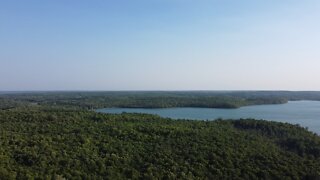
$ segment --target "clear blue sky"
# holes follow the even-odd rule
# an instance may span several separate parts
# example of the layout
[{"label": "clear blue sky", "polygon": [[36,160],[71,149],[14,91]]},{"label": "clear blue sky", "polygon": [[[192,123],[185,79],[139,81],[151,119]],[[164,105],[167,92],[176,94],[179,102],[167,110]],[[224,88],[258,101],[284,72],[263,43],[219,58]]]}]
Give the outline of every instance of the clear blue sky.
[{"label": "clear blue sky", "polygon": [[52,0],[0,0],[0,90],[320,90],[320,0],[177,0]]}]

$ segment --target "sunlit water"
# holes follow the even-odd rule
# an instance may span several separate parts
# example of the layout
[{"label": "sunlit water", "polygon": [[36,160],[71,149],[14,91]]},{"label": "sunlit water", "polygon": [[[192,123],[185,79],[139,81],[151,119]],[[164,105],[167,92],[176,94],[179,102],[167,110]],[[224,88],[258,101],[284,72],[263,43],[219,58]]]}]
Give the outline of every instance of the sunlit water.
[{"label": "sunlit water", "polygon": [[108,113],[116,113],[116,114],[124,112],[133,113],[143,113],[160,115],[162,117],[167,117],[175,119],[183,119],[206,120],[214,120],[219,118],[228,119],[252,118],[256,119],[273,120],[273,121],[286,122],[293,124],[299,124],[304,127],[308,127],[308,129],[320,135],[320,101],[291,101],[286,104],[272,105],[263,105],[249,106],[243,107],[236,109],[227,109],[205,108],[173,108],[155,109],[133,108],[109,108],[96,110],[99,112]]}]

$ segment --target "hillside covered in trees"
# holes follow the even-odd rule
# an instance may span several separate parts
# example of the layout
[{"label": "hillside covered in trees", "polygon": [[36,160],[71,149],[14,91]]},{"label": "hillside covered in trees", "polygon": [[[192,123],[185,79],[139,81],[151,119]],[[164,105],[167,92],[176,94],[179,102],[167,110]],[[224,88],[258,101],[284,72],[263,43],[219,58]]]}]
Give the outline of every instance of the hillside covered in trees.
[{"label": "hillside covered in trees", "polygon": [[258,104],[284,103],[289,100],[319,100],[320,93],[315,92],[165,92],[26,92],[22,93],[1,93],[0,98],[0,179],[176,179],[315,179],[320,178],[320,137],[304,128],[298,125],[249,119],[233,120],[200,121],[186,120],[174,120],[153,115],[141,114],[102,114],[90,110],[94,108],[105,107],[143,107],[148,108],[163,107],[205,107],[234,108],[247,105]]},{"label": "hillside covered in trees", "polygon": [[35,107],[27,109],[0,110],[0,179],[140,179],[270,179],[315,179],[320,177],[320,137],[297,125],[248,119],[244,120],[223,120],[211,121],[173,120],[145,114],[124,114],[116,115],[95,113],[91,111]]}]

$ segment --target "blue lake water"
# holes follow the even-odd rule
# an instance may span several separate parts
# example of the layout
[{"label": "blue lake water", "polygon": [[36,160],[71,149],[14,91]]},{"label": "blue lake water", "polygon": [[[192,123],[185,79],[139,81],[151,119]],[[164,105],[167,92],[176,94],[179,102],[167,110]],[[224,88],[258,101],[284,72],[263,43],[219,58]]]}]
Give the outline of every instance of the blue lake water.
[{"label": "blue lake water", "polygon": [[130,113],[141,113],[154,114],[158,115],[162,117],[167,117],[175,119],[182,119],[205,120],[214,120],[219,118],[228,119],[232,119],[249,118],[269,120],[283,122],[287,122],[293,124],[299,124],[304,127],[308,127],[308,129],[320,135],[320,101],[290,101],[286,104],[270,105],[263,105],[249,106],[243,107],[236,109],[227,109],[205,108],[173,108],[155,109],[133,108],[108,108],[96,110],[99,112],[108,113],[113,113],[117,114],[125,112]]}]

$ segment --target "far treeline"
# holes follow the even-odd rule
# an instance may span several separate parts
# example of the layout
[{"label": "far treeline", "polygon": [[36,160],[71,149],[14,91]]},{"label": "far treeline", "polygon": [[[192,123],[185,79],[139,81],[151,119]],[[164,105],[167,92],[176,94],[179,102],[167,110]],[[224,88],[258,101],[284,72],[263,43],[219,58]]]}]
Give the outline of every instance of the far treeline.
[{"label": "far treeline", "polygon": [[250,105],[271,104],[281,104],[286,103],[291,100],[320,100],[320,92],[310,91],[226,91],[109,91],[103,92],[97,91],[95,92],[36,92],[4,93],[0,95],[0,109],[9,109],[17,107],[24,107],[37,105],[54,107],[71,107],[79,109],[90,109],[114,107],[133,108],[159,108],[182,107],[195,107],[218,108],[237,108]]}]

